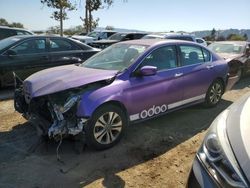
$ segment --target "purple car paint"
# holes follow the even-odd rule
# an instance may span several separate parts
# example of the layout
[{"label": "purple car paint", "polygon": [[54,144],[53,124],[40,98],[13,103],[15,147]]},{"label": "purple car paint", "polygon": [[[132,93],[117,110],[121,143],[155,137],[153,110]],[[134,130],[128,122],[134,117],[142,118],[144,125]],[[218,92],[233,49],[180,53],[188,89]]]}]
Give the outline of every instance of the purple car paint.
[{"label": "purple car paint", "polygon": [[66,65],[44,70],[32,75],[25,80],[25,92],[30,93],[30,98],[38,97],[40,96],[58,92],[64,90],[77,87],[94,82],[107,79],[114,77],[117,71],[104,70],[96,69],[91,69],[77,66],[73,65]]},{"label": "purple car paint", "polygon": [[[23,83],[24,93],[21,88],[16,88],[15,106],[18,112],[25,114],[29,118],[33,113],[35,117],[41,116],[40,107],[48,108],[46,117],[46,121],[51,122],[49,132],[50,136],[55,136],[58,134],[77,134],[83,130],[89,140],[90,145],[98,149],[104,149],[113,146],[120,139],[124,126],[130,122],[140,121],[155,117],[183,107],[199,103],[204,102],[210,106],[215,106],[219,101],[227,85],[232,86],[236,79],[230,79],[230,83],[228,83],[228,65],[224,60],[203,46],[192,42],[172,40],[148,40],[136,40],[118,43],[100,52],[86,61],[85,63],[79,66],[63,66],[41,71],[27,78]],[[71,121],[72,114],[67,114],[73,112],[75,125]],[[28,106],[37,106],[34,110]]]}]

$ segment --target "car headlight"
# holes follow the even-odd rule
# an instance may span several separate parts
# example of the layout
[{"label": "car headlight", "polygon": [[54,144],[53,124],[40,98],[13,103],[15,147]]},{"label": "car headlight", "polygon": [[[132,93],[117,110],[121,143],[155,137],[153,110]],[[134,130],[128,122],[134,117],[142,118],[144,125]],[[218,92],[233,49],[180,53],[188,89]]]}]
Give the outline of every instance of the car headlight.
[{"label": "car headlight", "polygon": [[69,98],[68,98],[64,105],[59,108],[59,109],[61,113],[65,113],[66,112],[74,106],[80,98],[79,96],[74,96]]},{"label": "car headlight", "polygon": [[225,110],[215,119],[208,131],[205,137],[203,144],[198,153],[198,155],[201,160],[213,177],[218,181],[220,180],[226,183],[230,186],[235,187],[248,187],[242,172],[236,160],[230,145],[226,131],[226,122],[229,110]]}]

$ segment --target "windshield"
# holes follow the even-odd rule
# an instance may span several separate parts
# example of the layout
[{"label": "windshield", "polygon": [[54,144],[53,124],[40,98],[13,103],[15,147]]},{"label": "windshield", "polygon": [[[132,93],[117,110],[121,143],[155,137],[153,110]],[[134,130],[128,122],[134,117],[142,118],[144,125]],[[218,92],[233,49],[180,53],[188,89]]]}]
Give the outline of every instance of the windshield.
[{"label": "windshield", "polygon": [[120,41],[127,35],[123,33],[117,33],[112,35],[107,39],[112,40],[116,40]]},{"label": "windshield", "polygon": [[208,48],[217,53],[226,53],[239,54],[243,53],[244,49],[244,45],[237,44],[233,44],[219,43],[213,43],[209,45]]},{"label": "windshield", "polygon": [[95,38],[98,38],[100,32],[93,31],[95,32],[90,32],[87,36]]},{"label": "windshield", "polygon": [[131,65],[139,56],[141,54],[146,50],[147,46],[142,45],[130,44],[121,44],[117,43],[107,48],[93,56],[82,64],[80,65],[83,67],[98,69],[113,70],[118,70],[120,71],[125,69]]},{"label": "windshield", "polygon": [[14,44],[15,42],[20,40],[20,38],[14,37],[10,37],[12,38],[8,38],[1,40],[0,41],[0,50],[1,50],[9,46],[10,45]]}]

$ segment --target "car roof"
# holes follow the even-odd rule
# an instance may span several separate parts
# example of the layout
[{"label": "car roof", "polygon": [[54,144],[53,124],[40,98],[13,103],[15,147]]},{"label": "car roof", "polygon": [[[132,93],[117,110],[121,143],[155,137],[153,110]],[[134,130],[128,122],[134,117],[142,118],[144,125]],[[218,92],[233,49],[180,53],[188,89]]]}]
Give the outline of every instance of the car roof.
[{"label": "car roof", "polygon": [[249,44],[250,42],[244,41],[215,41],[214,43],[228,44],[243,44],[241,45]]},{"label": "car roof", "polygon": [[176,44],[180,43],[183,44],[190,44],[194,45],[192,44],[200,45],[191,41],[178,40],[166,39],[140,39],[138,40],[130,40],[122,42],[121,43],[129,44],[140,45],[153,46],[157,45],[170,44],[174,44],[172,43]]},{"label": "car roof", "polygon": [[47,38],[45,37],[49,38],[47,37],[52,38],[66,38],[68,37],[64,37],[52,35],[17,35],[10,37],[13,38],[23,39],[30,38]]}]

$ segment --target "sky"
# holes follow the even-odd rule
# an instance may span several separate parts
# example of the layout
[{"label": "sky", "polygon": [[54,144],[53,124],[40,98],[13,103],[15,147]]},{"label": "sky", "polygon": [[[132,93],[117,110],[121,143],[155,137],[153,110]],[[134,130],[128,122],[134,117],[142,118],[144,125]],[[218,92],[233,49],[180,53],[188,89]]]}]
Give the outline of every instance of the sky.
[{"label": "sky", "polygon": [[[124,0],[115,0],[114,4],[108,9],[102,9],[93,13],[94,18],[100,17],[99,27],[113,26],[115,28],[135,29],[145,31],[184,31],[189,32],[194,31],[218,29],[250,29],[250,0],[153,0]],[[46,6],[40,3],[40,0],[0,0],[0,18],[4,18],[9,22],[19,22],[23,24],[26,29],[33,30],[44,30],[52,26],[59,25],[59,22],[50,18],[53,9]],[[84,6],[85,0],[70,0],[76,3],[77,10],[75,11],[68,12],[69,19],[64,21],[64,27],[65,29],[83,24],[80,17],[84,17]]]}]

